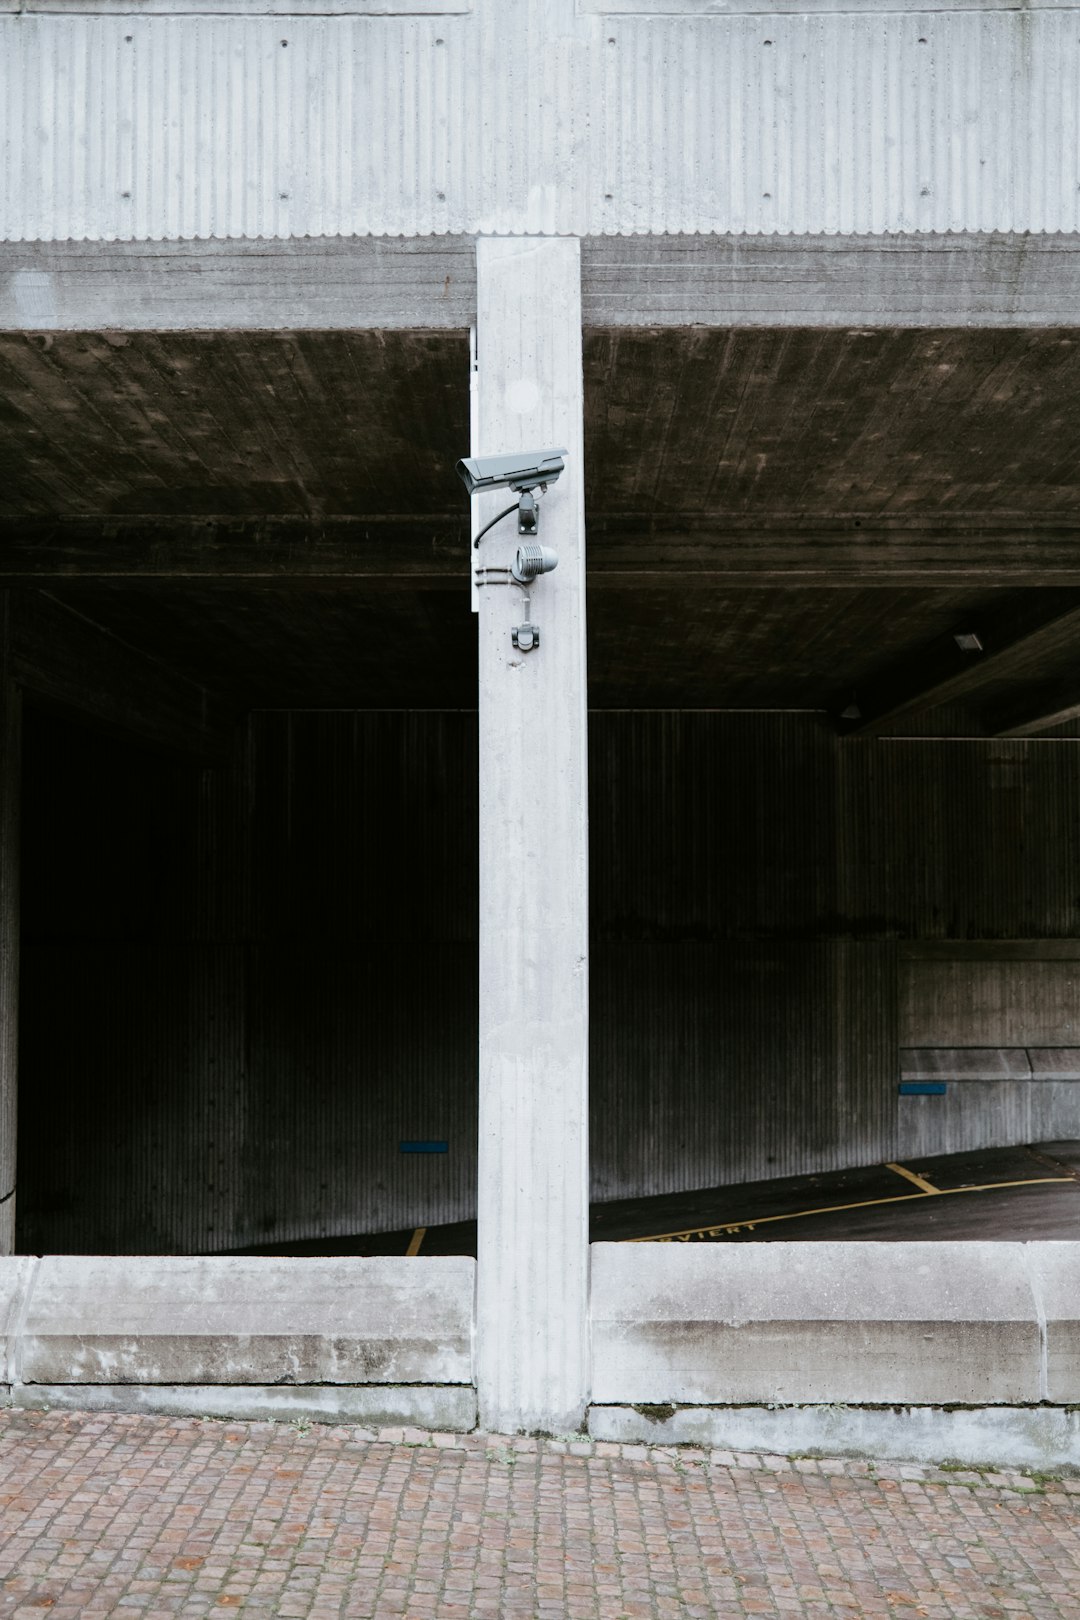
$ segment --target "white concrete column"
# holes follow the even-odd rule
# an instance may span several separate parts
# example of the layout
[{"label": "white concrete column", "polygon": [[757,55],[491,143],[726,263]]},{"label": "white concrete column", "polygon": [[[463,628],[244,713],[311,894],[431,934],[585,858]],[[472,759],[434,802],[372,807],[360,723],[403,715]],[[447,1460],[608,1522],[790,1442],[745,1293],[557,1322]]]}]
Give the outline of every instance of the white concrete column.
[{"label": "white concrete column", "polygon": [[[485,238],[477,242],[478,308],[474,454],[565,446],[567,470],[542,498],[539,541],[559,551],[559,568],[536,582],[531,591],[532,618],[541,626],[540,646],[527,654],[514,649],[510,631],[523,617],[522,591],[490,583],[479,590],[480,899],[479,1151],[477,1367],[481,1426],[498,1431],[570,1432],[581,1424],[587,1400],[588,1166],[587,1146],[588,952],[586,695],[580,252],[576,238]],[[510,516],[481,541],[480,562],[501,567],[513,562],[518,543],[516,517]],[[478,502],[478,528],[514,497],[504,489]]]}]

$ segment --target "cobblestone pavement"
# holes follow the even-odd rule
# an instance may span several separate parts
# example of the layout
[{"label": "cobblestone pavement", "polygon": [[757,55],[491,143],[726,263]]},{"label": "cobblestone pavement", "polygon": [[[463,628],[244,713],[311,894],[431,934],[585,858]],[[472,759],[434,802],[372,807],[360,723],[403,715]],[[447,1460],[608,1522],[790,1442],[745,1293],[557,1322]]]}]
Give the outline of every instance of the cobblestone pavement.
[{"label": "cobblestone pavement", "polygon": [[391,1617],[442,1620],[488,1616],[577,1617],[760,1616],[976,1617],[980,1620],[1080,1616],[1080,1483],[985,1473],[617,1445],[331,1428],[128,1416],[0,1412],[0,1615],[18,1620],[81,1620],[114,1615],[176,1616]]}]

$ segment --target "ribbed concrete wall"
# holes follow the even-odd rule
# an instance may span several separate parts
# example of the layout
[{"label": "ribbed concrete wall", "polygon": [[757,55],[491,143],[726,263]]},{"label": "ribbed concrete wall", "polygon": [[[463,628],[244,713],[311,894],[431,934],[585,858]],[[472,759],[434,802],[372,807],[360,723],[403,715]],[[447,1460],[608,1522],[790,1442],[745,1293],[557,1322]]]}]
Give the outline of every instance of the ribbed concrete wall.
[{"label": "ribbed concrete wall", "polygon": [[850,10],[706,15],[704,6],[657,6],[660,15],[577,14],[573,0],[476,0],[471,15],[384,16],[332,4],[325,16],[198,15],[178,0],[179,15],[102,15],[75,0],[53,14],[22,11],[0,19],[0,236],[14,240],[515,233],[1076,231],[1080,222],[1080,35],[1073,7],[1034,4],[1008,10],[984,3],[922,12],[870,3]]},{"label": "ribbed concrete wall", "polygon": [[[83,748],[33,714],[28,728],[19,1245],[37,1251],[205,1251],[466,1219],[475,1213],[476,1007],[475,718],[469,714],[261,715],[233,771],[201,777],[128,756],[87,732]],[[957,1081],[944,1096],[897,1097],[900,1047],[1079,1046],[1070,1011],[1080,941],[1080,843],[1066,835],[1068,807],[1080,798],[1080,750],[1071,744],[840,744],[810,716],[592,714],[592,907],[591,1136],[593,1197],[612,1198],[789,1174],[998,1142],[1080,1136],[1080,1082],[1048,1079]],[[400,1154],[400,1140],[445,1140],[447,1154]],[[867,781],[884,753],[896,756],[875,795]],[[955,856],[963,837],[984,847],[983,860]],[[1005,780],[993,760],[1003,745],[1016,763]],[[928,782],[939,783],[934,817],[927,819]]]},{"label": "ribbed concrete wall", "polygon": [[[186,774],[87,734],[30,720],[27,749],[26,1021],[22,1049],[22,1247],[37,1251],[202,1252],[465,1218],[474,1212],[476,1116],[476,768],[474,715],[260,715],[230,771]],[[401,1154],[399,1143],[444,1141],[444,1153]]]}]

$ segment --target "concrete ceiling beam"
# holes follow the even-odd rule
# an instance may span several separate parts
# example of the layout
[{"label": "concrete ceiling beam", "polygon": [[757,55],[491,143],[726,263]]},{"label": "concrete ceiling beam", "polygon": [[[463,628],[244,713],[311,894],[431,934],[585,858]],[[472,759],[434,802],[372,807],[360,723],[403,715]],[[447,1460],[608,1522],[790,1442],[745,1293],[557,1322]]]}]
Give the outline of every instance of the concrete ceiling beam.
[{"label": "concrete ceiling beam", "polygon": [[96,579],[209,580],[322,582],[353,578],[374,586],[417,579],[429,584],[464,585],[470,568],[468,510],[429,517],[382,516],[323,520],[298,517],[207,518],[142,516],[129,518],[94,517],[0,520],[0,582],[11,584]]},{"label": "concrete ceiling beam", "polygon": [[896,722],[949,702],[976,702],[986,687],[1029,681],[1080,641],[1080,606],[1075,593],[1040,593],[1014,599],[1007,607],[958,620],[954,630],[941,636],[916,655],[858,686],[849,702],[861,713],[839,721],[844,735],[875,736],[887,730]]},{"label": "concrete ceiling beam", "polygon": [[[744,515],[664,520],[593,511],[589,517],[589,579],[592,589],[641,589],[660,578],[726,589],[780,585],[785,588],[973,586],[1080,587],[1080,526],[1003,524],[996,515],[951,524],[850,519],[749,519]],[[279,517],[95,516],[0,519],[0,582],[11,585],[99,579],[327,582],[353,580],[373,589],[414,580],[436,588],[456,588],[469,576],[469,516],[464,510],[414,516],[383,514],[331,518]]]},{"label": "concrete ceiling beam", "polygon": [[[587,236],[582,239],[582,316],[584,327],[1036,327],[1076,325],[1080,238],[1069,233],[947,232],[890,235],[695,235]],[[359,236],[245,240],[0,242],[0,330],[332,330],[470,327],[476,319],[475,240],[467,234],[411,237]]]},{"label": "concrete ceiling beam", "polygon": [[0,243],[0,331],[274,331],[449,328],[466,329],[475,319],[475,249],[472,237],[448,236],[431,238],[335,238],[262,240]]},{"label": "concrete ceiling beam", "polygon": [[162,751],[203,760],[221,756],[229,743],[232,717],[209,691],[146,654],[137,650],[81,614],[38,591],[11,592],[8,671],[15,684],[43,704],[82,716],[116,733],[138,739]]},{"label": "concrete ceiling beam", "polygon": [[989,734],[1006,738],[1023,738],[1039,735],[1055,727],[1080,719],[1080,671],[1070,677],[1036,687],[1009,701],[995,705],[982,713],[982,722]]}]

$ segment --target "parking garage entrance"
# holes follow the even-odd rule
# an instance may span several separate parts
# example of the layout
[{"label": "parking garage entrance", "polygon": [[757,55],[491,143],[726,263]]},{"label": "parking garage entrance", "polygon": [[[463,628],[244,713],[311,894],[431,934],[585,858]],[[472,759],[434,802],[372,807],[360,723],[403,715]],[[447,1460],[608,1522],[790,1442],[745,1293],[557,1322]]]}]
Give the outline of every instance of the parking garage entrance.
[{"label": "parking garage entrance", "polygon": [[[1080,576],[1062,562],[1054,527],[1076,495],[1074,470],[1053,460],[1080,353],[1071,333],[596,331],[585,341],[589,538],[592,1200],[595,1236],[731,1239],[891,1234],[1008,1236],[1074,1230],[1080,1107],[1080,842],[1077,838]],[[22,695],[21,1005],[17,1247],[26,1253],[469,1252],[476,1191],[477,730],[474,620],[469,612],[467,518],[451,468],[468,440],[468,334],[459,332],[10,335],[1,346],[6,397],[4,561],[7,682]]]}]

